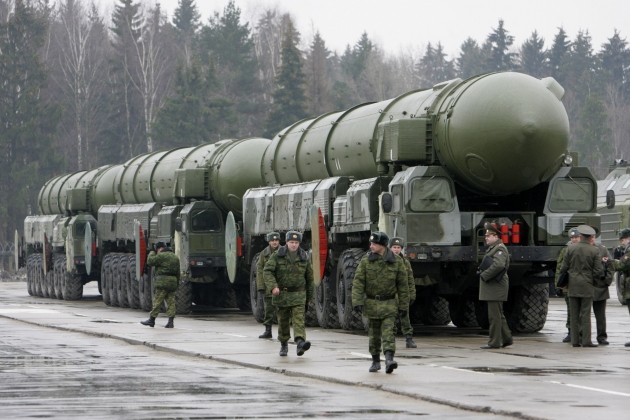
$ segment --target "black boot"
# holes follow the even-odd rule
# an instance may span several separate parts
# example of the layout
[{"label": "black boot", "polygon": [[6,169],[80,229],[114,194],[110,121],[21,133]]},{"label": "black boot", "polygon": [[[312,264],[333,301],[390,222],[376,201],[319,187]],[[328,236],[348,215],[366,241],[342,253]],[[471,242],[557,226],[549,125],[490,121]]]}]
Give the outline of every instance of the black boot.
[{"label": "black boot", "polygon": [[386,364],[386,372],[387,374],[391,374],[398,366],[397,362],[393,360],[394,355],[394,351],[387,351],[385,352]]},{"label": "black boot", "polygon": [[150,326],[150,327],[154,327],[155,325],[155,317],[150,316],[149,319],[139,322],[143,325]]},{"label": "black boot", "polygon": [[310,349],[311,343],[300,338],[297,341],[297,355],[302,357],[303,353],[309,349]]},{"label": "black boot", "polygon": [[414,343],[413,338],[411,334],[407,334],[409,335],[406,335],[406,348],[417,348],[417,346],[415,342]]},{"label": "black boot", "polygon": [[174,328],[174,317],[169,317],[169,319],[166,325],[165,324],[165,328]]},{"label": "black boot", "polygon": [[570,330],[567,335],[563,338],[562,342],[565,343],[570,343],[571,341],[571,337]]},{"label": "black boot", "polygon": [[380,370],[381,369],[380,358],[380,354],[376,355],[372,355],[372,360],[373,360],[372,364],[369,369],[369,372],[376,372]]},{"label": "black boot", "polygon": [[287,342],[282,342],[281,344],[281,348],[279,354],[281,356],[287,356],[288,352],[288,346]]},{"label": "black boot", "polygon": [[259,335],[259,338],[264,339],[268,339],[272,338],[272,336],[271,325],[265,325],[265,331],[263,334]]}]

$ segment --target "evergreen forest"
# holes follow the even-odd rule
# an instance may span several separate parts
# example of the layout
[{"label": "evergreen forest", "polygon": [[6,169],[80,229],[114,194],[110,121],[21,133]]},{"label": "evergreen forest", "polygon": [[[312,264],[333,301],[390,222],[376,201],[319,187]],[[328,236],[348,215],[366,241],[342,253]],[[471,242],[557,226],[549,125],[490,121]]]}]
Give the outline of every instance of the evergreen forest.
[{"label": "evergreen forest", "polygon": [[530,37],[518,43],[500,19],[483,40],[463,39],[457,57],[448,57],[439,40],[422,40],[415,52],[392,54],[381,49],[366,32],[342,51],[331,51],[317,32],[309,43],[303,40],[290,15],[274,6],[262,11],[253,21],[245,21],[234,0],[202,22],[199,8],[203,2],[180,0],[172,16],[167,16],[158,4],[150,7],[140,0],[116,0],[111,16],[101,16],[92,0],[0,0],[0,120],[0,160],[0,244],[12,241],[15,230],[22,230],[24,216],[37,213],[37,196],[42,185],[53,176],[123,162],[141,153],[249,136],[272,138],[280,129],[300,119],[347,108],[363,102],[383,100],[442,81],[496,71],[518,71],[537,77],[553,76],[566,90],[564,101],[571,124],[571,150],[579,153],[580,161],[602,178],[615,158],[630,158],[630,51],[623,35],[613,28],[604,45],[593,45],[588,30],[569,35],[560,26],[552,40],[542,39],[533,27]]}]

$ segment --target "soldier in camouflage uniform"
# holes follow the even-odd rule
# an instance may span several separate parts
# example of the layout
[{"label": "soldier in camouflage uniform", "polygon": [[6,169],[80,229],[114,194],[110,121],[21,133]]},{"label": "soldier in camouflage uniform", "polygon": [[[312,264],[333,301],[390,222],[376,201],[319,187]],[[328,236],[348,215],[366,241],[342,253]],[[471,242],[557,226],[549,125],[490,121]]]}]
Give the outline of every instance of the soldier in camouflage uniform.
[{"label": "soldier in camouflage uniform", "polygon": [[409,290],[407,270],[402,257],[398,256],[387,248],[389,237],[383,232],[373,232],[370,236],[370,251],[360,260],[352,285],[352,301],[356,312],[365,314],[369,321],[369,350],[373,360],[369,372],[377,372],[380,368],[380,354],[382,346],[386,360],[386,373],[391,374],[398,366],[394,359],[395,349],[395,321],[397,314],[404,320],[409,307]]},{"label": "soldier in camouflage uniform", "polygon": [[[415,281],[409,260],[401,253],[404,245],[404,239],[399,237],[394,237],[390,239],[389,247],[393,253],[402,257],[407,271],[408,284],[409,288],[409,306],[412,305],[416,298],[416,292]],[[417,346],[413,340],[413,327],[411,326],[409,314],[409,308],[406,313],[407,316],[400,319],[402,332],[406,338],[406,348],[416,348]]]},{"label": "soldier in camouflage uniform", "polygon": [[260,338],[272,338],[272,325],[276,316],[275,311],[275,307],[272,303],[272,293],[265,293],[264,273],[263,271],[266,263],[272,254],[277,251],[280,245],[280,234],[277,232],[271,232],[266,235],[266,238],[268,245],[259,255],[257,266],[257,278],[256,276],[257,289],[259,293],[264,295],[264,312],[263,325],[265,325],[265,332],[258,337]]},{"label": "soldier in camouflage uniform", "polygon": [[[579,233],[576,228],[571,228],[568,233],[570,239],[566,247],[562,248],[558,256],[557,261],[555,277],[555,284],[557,288],[557,286],[560,273],[560,269],[568,246],[573,245],[579,242],[581,237]],[[571,342],[570,317],[569,303],[568,290],[567,288],[558,288],[558,290],[561,290],[564,298],[567,310],[567,317],[565,326],[566,326],[568,332],[562,341],[566,343]]]},{"label": "soldier in camouflage uniform", "polygon": [[287,356],[288,350],[287,343],[290,337],[290,323],[293,323],[294,340],[297,345],[297,355],[302,356],[311,346],[310,342],[306,341],[305,320],[305,310],[313,296],[314,289],[313,271],[307,253],[299,245],[302,238],[301,232],[289,231],[286,235],[286,244],[273,253],[265,265],[263,275],[267,293],[272,293],[272,303],[276,306],[278,322],[278,338],[281,343],[280,356]]},{"label": "soldier in camouflage uniform", "polygon": [[507,301],[509,288],[509,280],[507,272],[509,268],[510,260],[507,248],[499,238],[500,232],[498,226],[494,223],[485,223],[485,240],[488,247],[480,268],[479,301],[487,301],[489,325],[489,340],[487,345],[480,347],[484,349],[495,349],[509,346],[513,344],[512,335],[503,312],[503,302]]},{"label": "soldier in camouflage uniform", "polygon": [[568,248],[561,267],[561,274],[568,272],[569,276],[568,290],[570,306],[571,328],[571,342],[574,347],[598,347],[591,340],[591,312],[594,290],[593,285],[595,279],[604,275],[604,270],[598,250],[589,243],[590,237],[596,234],[595,230],[587,225],[581,225],[576,228],[582,237],[580,243]]},{"label": "soldier in camouflage uniform", "polygon": [[156,270],[154,279],[156,292],[153,301],[153,307],[149,319],[140,323],[154,328],[156,318],[164,301],[166,301],[167,307],[167,314],[169,318],[165,328],[174,328],[174,318],[176,314],[176,292],[179,281],[179,258],[172,252],[171,248],[160,242],[156,244],[157,254],[153,250],[148,254],[147,263],[148,266],[154,266]]},{"label": "soldier in camouflage uniform", "polygon": [[[623,283],[619,286],[621,291],[622,289],[623,297],[628,304],[627,306],[630,313],[630,228],[625,228],[620,231],[620,236],[619,236],[621,244],[615,249],[613,254],[614,260],[611,261],[612,269],[619,272],[624,276],[618,275],[617,279]],[[626,342],[624,347],[630,347],[630,342]]]}]

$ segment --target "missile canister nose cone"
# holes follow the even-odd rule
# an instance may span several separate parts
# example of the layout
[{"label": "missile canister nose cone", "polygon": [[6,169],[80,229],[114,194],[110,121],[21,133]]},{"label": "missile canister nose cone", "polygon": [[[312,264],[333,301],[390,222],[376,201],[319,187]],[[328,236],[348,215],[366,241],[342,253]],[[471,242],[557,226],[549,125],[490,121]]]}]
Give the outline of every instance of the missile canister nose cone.
[{"label": "missile canister nose cone", "polygon": [[438,130],[437,151],[441,162],[455,173],[459,182],[478,192],[491,194],[508,195],[526,190],[549,178],[558,168],[567,149],[569,136],[569,124],[565,109],[555,93],[548,88],[549,80],[543,81],[521,73],[497,73],[469,79],[457,88],[454,101],[449,105],[450,110],[445,118],[440,120],[441,126]]}]

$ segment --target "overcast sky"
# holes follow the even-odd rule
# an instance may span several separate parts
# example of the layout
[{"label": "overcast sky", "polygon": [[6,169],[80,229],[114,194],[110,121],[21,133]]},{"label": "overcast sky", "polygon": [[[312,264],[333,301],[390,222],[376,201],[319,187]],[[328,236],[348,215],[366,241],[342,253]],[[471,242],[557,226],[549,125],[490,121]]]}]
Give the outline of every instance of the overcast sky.
[{"label": "overcast sky", "polygon": [[[627,41],[630,34],[630,0],[394,0],[235,0],[236,5],[241,8],[243,19],[255,23],[255,19],[263,10],[277,6],[279,10],[291,13],[305,43],[309,43],[318,30],[330,49],[342,53],[347,44],[354,45],[363,32],[388,53],[397,54],[402,51],[416,50],[430,42],[434,45],[440,42],[451,59],[458,55],[461,43],[469,36],[482,44],[492,29],[497,27],[499,19],[504,19],[504,26],[515,39],[515,45],[519,46],[536,30],[545,40],[545,46],[549,48],[559,27],[563,27],[572,41],[580,30],[589,30],[596,53],[613,33],[616,28]],[[195,0],[204,22],[216,11],[221,12],[229,0]],[[179,0],[158,0],[171,18]],[[116,0],[94,0],[104,6],[113,4]],[[146,3],[154,4],[157,0],[141,0]]]}]

